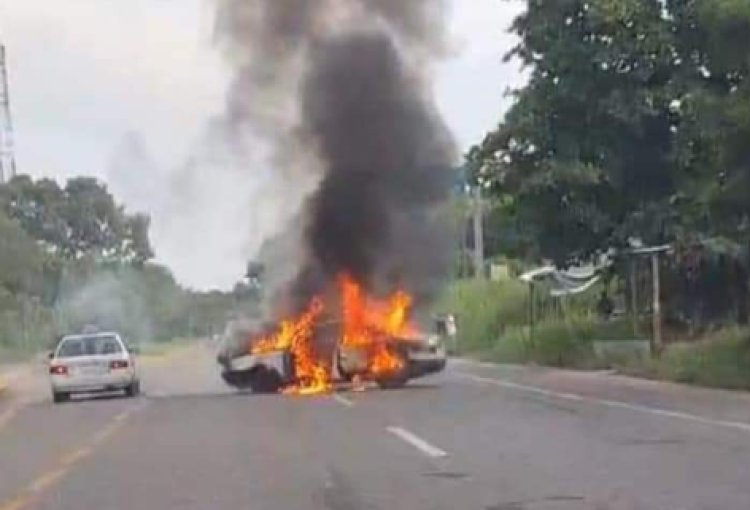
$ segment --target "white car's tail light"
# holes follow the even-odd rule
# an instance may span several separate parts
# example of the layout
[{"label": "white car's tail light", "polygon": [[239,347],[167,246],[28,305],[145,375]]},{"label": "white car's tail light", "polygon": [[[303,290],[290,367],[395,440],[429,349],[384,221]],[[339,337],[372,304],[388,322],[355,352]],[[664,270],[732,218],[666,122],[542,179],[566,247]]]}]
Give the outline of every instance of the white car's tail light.
[{"label": "white car's tail light", "polygon": [[128,368],[129,364],[127,360],[115,360],[110,362],[110,369],[113,370],[120,369],[124,369]]},{"label": "white car's tail light", "polygon": [[51,365],[49,369],[49,373],[52,375],[66,375],[68,374],[68,370],[67,366],[63,365]]}]

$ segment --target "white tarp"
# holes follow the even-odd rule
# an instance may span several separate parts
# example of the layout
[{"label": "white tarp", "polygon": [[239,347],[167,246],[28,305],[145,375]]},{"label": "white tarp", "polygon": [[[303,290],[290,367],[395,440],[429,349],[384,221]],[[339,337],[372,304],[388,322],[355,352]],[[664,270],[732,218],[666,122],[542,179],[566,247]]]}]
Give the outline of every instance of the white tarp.
[{"label": "white tarp", "polygon": [[559,297],[578,294],[587,290],[598,281],[600,277],[597,273],[597,269],[593,266],[577,267],[573,267],[566,270],[559,270],[552,266],[544,266],[544,267],[532,270],[525,273],[520,276],[521,280],[531,284],[545,282],[551,287],[550,295],[554,297]]}]

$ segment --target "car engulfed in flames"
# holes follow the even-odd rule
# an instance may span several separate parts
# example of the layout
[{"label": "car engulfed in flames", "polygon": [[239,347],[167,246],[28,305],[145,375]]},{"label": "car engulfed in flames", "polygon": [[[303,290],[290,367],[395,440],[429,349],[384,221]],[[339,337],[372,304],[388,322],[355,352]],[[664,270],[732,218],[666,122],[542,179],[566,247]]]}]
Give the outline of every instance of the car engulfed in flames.
[{"label": "car engulfed in flames", "polygon": [[312,395],[331,392],[335,381],[352,381],[357,389],[363,388],[365,382],[372,381],[385,388],[400,387],[411,378],[442,370],[446,359],[445,350],[437,336],[423,334],[409,320],[413,300],[407,292],[398,290],[382,299],[368,296],[361,284],[346,273],[337,278],[337,298],[334,306],[327,307],[322,297],[313,297],[301,314],[281,320],[272,331],[250,336],[246,349],[230,359],[220,360],[224,366],[223,377],[230,385],[242,388],[247,387],[256,392],[277,392],[296,395]]}]

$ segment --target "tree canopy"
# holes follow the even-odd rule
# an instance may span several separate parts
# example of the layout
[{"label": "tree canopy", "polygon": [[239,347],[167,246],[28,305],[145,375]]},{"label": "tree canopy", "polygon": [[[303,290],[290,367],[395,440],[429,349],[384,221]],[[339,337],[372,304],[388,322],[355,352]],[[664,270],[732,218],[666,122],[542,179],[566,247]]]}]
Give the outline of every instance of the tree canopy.
[{"label": "tree canopy", "polygon": [[0,207],[9,218],[16,220],[29,236],[44,245],[46,250],[67,259],[74,260],[87,256],[109,261],[144,263],[154,256],[148,237],[149,218],[143,215],[126,213],[123,206],[117,204],[105,186],[93,178],[83,177],[70,179],[63,188],[51,179],[32,180],[29,176],[22,175],[16,177],[0,188]]},{"label": "tree canopy", "polygon": [[502,212],[533,233],[541,255],[563,264],[590,257],[598,252],[627,245],[634,238],[650,244],[719,236],[746,248],[750,224],[750,96],[750,3],[738,0],[528,0],[528,8],[511,26],[521,41],[505,58],[518,59],[531,70],[528,84],[513,92],[514,103],[497,129],[467,155],[475,179],[497,196]]}]

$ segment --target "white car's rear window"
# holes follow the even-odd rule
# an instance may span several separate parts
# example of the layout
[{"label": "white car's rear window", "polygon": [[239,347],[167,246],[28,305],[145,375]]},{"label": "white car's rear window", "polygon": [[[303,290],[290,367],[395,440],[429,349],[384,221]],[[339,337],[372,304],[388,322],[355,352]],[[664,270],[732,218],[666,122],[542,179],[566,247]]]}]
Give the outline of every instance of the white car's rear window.
[{"label": "white car's rear window", "polygon": [[86,356],[117,354],[122,353],[122,348],[117,338],[113,335],[97,335],[95,336],[83,336],[63,339],[58,349],[57,354],[57,358],[68,358]]}]

